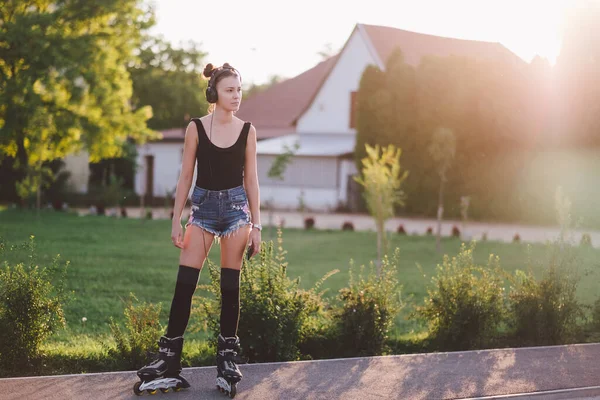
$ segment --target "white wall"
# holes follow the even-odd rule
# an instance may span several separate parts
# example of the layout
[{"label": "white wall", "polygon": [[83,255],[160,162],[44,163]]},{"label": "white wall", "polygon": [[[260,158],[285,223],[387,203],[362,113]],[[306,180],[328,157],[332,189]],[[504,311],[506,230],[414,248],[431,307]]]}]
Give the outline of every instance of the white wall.
[{"label": "white wall", "polygon": [[[304,192],[304,200],[305,207],[312,211],[330,211],[336,208],[338,203],[337,198],[337,188],[303,188],[292,186],[273,186],[261,184],[260,188],[261,204],[264,208],[269,201],[274,207],[278,209],[298,210],[300,203],[300,195]],[[261,218],[265,221],[264,217]]]},{"label": "white wall", "polygon": [[65,164],[63,169],[71,173],[67,183],[72,186],[73,190],[78,193],[87,193],[90,173],[89,164],[89,154],[86,150],[79,153],[66,156],[63,160]]},{"label": "white wall", "polygon": [[260,186],[267,185],[273,186],[308,187],[320,189],[336,189],[338,182],[337,158],[335,157],[294,156],[285,171],[283,180],[274,180],[268,177],[268,172],[272,165],[276,157],[272,155],[264,155],[258,154],[257,159],[258,176]]},{"label": "white wall", "polygon": [[337,197],[339,202],[345,204],[347,201],[347,197],[348,177],[353,175],[357,173],[357,169],[355,164],[353,160],[341,159],[339,161],[339,179],[340,185],[337,192]]},{"label": "white wall", "polygon": [[339,59],[319,91],[312,104],[299,119],[296,128],[297,133],[307,132],[330,133],[355,133],[355,129],[350,128],[351,91],[357,91],[363,71],[370,64],[377,64],[369,51],[366,43],[359,30],[355,30],[351,36]]},{"label": "white wall", "polygon": [[165,196],[167,190],[171,191],[176,188],[178,178],[181,170],[183,143],[166,143],[148,143],[142,146],[138,146],[138,156],[136,161],[138,166],[135,178],[135,192],[140,195],[145,193],[146,177],[145,155],[154,155],[154,186],[153,195],[159,197]]}]

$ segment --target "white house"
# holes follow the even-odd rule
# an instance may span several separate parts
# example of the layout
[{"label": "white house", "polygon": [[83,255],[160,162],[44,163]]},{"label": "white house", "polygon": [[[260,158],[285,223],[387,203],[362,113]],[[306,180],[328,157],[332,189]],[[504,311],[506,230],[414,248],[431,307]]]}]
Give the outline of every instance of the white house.
[{"label": "white house", "polygon": [[137,158],[136,162],[138,169],[135,174],[134,187],[135,194],[151,195],[153,197],[164,197],[168,196],[173,197],[181,169],[183,154],[183,146],[185,134],[185,127],[161,131],[163,138],[159,140],[145,143],[137,146]]},{"label": "white house", "polygon": [[[407,63],[417,66],[424,55],[466,55],[476,57],[501,57],[515,63],[524,62],[499,43],[484,42],[449,38],[417,33],[388,27],[357,24],[339,54],[321,63],[310,70],[292,79],[278,84],[243,103],[238,113],[239,118],[253,122],[260,137],[261,132],[268,138],[258,143],[258,164],[262,201],[272,201],[274,206],[280,208],[297,208],[301,196],[306,207],[315,210],[330,211],[349,202],[350,181],[357,172],[352,156],[355,145],[354,108],[356,94],[363,71],[370,64],[385,70],[385,61],[396,47],[400,48]],[[287,169],[283,180],[270,179],[267,174],[273,160],[295,141],[301,145]]]},{"label": "white house", "polygon": [[[262,203],[271,202],[277,208],[298,208],[301,199],[308,209],[328,211],[347,204],[349,200],[349,183],[356,170],[353,155],[355,145],[354,108],[356,95],[363,70],[371,64],[385,70],[385,61],[396,47],[400,48],[407,63],[417,66],[424,55],[459,55],[500,58],[517,63],[525,62],[499,43],[457,39],[412,32],[389,27],[357,24],[339,53],[297,76],[279,83],[243,101],[237,116],[254,124],[258,134],[258,166]],[[184,127],[163,131],[163,139],[138,147],[138,168],[135,181],[135,193],[161,197],[175,189],[181,165],[184,134]],[[296,142],[300,146],[286,170],[283,181],[269,178],[268,172],[275,158]]]}]

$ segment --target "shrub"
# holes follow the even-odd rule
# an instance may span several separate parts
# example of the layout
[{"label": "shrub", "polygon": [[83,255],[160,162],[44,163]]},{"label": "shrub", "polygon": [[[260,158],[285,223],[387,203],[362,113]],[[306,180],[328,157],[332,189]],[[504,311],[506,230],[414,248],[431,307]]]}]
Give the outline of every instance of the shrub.
[{"label": "shrub", "polygon": [[597,342],[600,335],[600,298],[597,298],[593,304],[589,307],[591,310],[591,314],[589,319],[587,329],[588,327],[588,334],[592,340],[592,341]]},{"label": "shrub", "polygon": [[510,327],[515,340],[520,344],[547,345],[561,344],[566,343],[576,337],[579,329],[577,325],[578,319],[583,316],[583,308],[576,298],[578,277],[575,270],[577,259],[574,248],[564,243],[554,243],[549,245],[549,256],[540,279],[536,279],[530,269],[527,273],[518,269],[511,281],[511,289],[509,293],[510,305]]},{"label": "shrub", "polygon": [[338,349],[337,353],[341,356],[368,356],[381,355],[389,351],[386,345],[389,332],[392,327],[396,316],[403,306],[399,297],[400,288],[397,278],[397,267],[399,256],[399,252],[397,248],[391,261],[386,255],[382,260],[380,272],[380,276],[377,276],[373,262],[371,262],[368,275],[364,277],[364,266],[360,267],[358,279],[355,278],[351,262],[349,286],[340,290],[338,297],[342,304],[341,309],[337,309],[334,314],[335,330]]},{"label": "shrub", "polygon": [[347,231],[354,231],[354,226],[352,222],[348,221],[345,221],[342,226],[342,230]]},{"label": "shrub", "polygon": [[308,217],[304,219],[304,225],[305,229],[310,229],[314,227],[315,223],[315,219],[312,217]]},{"label": "shrub", "polygon": [[432,227],[428,227],[426,233],[428,235],[432,235],[433,233],[433,229]]},{"label": "shrub", "polygon": [[[299,288],[299,279],[292,280],[286,275],[287,265],[282,244],[281,229],[278,229],[278,245],[276,250],[273,242],[263,243],[260,254],[249,261],[244,259],[241,275],[240,297],[241,307],[238,329],[243,355],[251,362],[291,361],[300,359],[302,355],[299,350],[299,345],[326,320],[326,304],[322,297],[323,292],[317,292],[324,280],[339,270],[334,270],[325,275],[311,290],[303,290]],[[200,299],[201,307],[195,307],[201,315],[193,320],[205,320],[208,328],[212,334],[210,341],[215,348],[220,326],[220,268],[208,262],[211,280],[210,284],[199,286],[214,296],[214,298],[205,297]]]},{"label": "shrub", "polygon": [[397,233],[403,235],[407,234],[406,233],[406,231],[403,225],[404,224],[400,224],[397,229]]},{"label": "shrub", "polygon": [[517,232],[513,237],[513,242],[515,243],[519,243],[521,240],[521,238],[519,234]]},{"label": "shrub", "polygon": [[111,316],[110,321],[110,329],[116,343],[116,348],[110,348],[108,351],[109,355],[115,359],[122,368],[131,369],[139,369],[144,365],[148,358],[148,353],[155,352],[158,348],[157,342],[159,338],[163,333],[163,328],[159,321],[161,306],[143,302],[136,304],[137,299],[132,292],[125,305],[124,311],[125,321],[125,327],[124,331]]},{"label": "shrub", "polygon": [[584,233],[582,236],[580,244],[582,245],[580,246],[590,247],[592,246],[591,235],[588,233]]},{"label": "shrub", "polygon": [[442,350],[461,350],[485,347],[492,342],[499,326],[503,320],[505,311],[504,300],[504,290],[502,284],[499,261],[497,257],[490,256],[487,267],[477,266],[472,258],[476,242],[472,242],[470,249],[463,243],[458,255],[450,259],[449,255],[444,255],[443,264],[437,266],[437,275],[432,278],[433,288],[428,290],[428,295],[423,306],[418,306],[411,315],[412,318],[421,319],[428,323],[432,345]]},{"label": "shrub", "polygon": [[455,237],[460,237],[460,231],[459,229],[455,224],[452,228],[452,236]]},{"label": "shrub", "polygon": [[[36,262],[36,256],[34,236],[31,236],[29,241],[17,246],[12,246],[8,251],[17,251],[22,250],[28,252],[27,261],[12,265],[5,261],[0,269],[0,325],[4,334],[0,335],[0,368],[10,373],[23,372],[37,367],[37,363],[40,359],[40,347],[44,340],[61,327],[65,326],[63,307],[68,299],[68,295],[65,291],[66,271],[69,263],[59,264],[59,256],[53,259],[51,264],[47,267],[40,267]],[[7,249],[0,237],[0,254],[2,257]]]}]

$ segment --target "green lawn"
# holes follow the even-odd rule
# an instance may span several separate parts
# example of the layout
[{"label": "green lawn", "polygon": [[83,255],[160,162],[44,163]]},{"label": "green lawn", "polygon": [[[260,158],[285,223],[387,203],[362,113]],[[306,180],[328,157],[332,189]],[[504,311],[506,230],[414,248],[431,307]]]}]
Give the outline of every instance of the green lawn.
[{"label": "green lawn", "polygon": [[[163,320],[165,324],[177,272],[179,251],[170,242],[170,220],[148,221],[89,216],[85,217],[45,211],[38,217],[32,212],[0,211],[0,236],[10,245],[25,241],[34,234],[41,265],[57,254],[71,263],[68,272],[68,289],[74,291],[74,300],[65,308],[69,329],[53,340],[60,340],[75,334],[105,334],[109,332],[108,323],[110,316],[122,321],[123,303],[131,291],[140,300],[163,304]],[[302,287],[307,288],[332,269],[341,269],[339,273],[329,278],[325,285],[332,296],[347,283],[349,262],[352,258],[356,265],[367,264],[376,257],[375,232],[313,231],[284,229],[283,238],[289,264],[288,272],[291,277],[300,277]],[[416,303],[422,302],[436,266],[442,259],[442,255],[435,252],[435,240],[431,237],[401,236],[393,234],[390,245],[401,248],[401,262],[398,268],[400,281],[404,286],[404,296],[413,295]],[[479,262],[485,263],[490,253],[499,255],[503,267],[509,271],[526,268],[526,245],[483,242],[478,244],[474,255]],[[580,282],[579,298],[589,304],[599,296],[599,250],[582,249],[583,262],[582,271],[587,273]],[[411,330],[418,332],[423,328],[399,316],[393,336],[411,335]],[[443,241],[444,253],[455,255],[460,247],[460,240],[448,238]],[[534,259],[543,260],[545,247],[536,244],[533,248]],[[210,256],[216,263],[219,258],[219,246],[214,245]],[[201,284],[208,281],[208,270],[201,273]],[[81,326],[81,317],[87,317],[86,327]],[[423,274],[419,270],[417,263],[421,265]]]}]

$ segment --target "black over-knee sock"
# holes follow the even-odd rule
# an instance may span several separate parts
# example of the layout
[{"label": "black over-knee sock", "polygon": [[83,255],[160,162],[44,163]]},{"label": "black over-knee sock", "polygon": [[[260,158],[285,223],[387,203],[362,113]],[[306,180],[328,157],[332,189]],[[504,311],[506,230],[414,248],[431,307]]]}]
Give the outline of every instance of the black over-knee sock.
[{"label": "black over-knee sock", "polygon": [[166,336],[170,338],[178,337],[183,335],[188,323],[190,317],[192,297],[195,291],[198,281],[200,273],[199,269],[193,268],[188,266],[180,265],[178,272],[175,290],[171,306],[167,331]]},{"label": "black over-knee sock", "polygon": [[221,268],[221,280],[220,284],[221,290],[221,302],[220,329],[222,337],[232,337],[236,335],[239,320],[240,300],[239,292],[240,284],[240,270],[225,268]]}]

